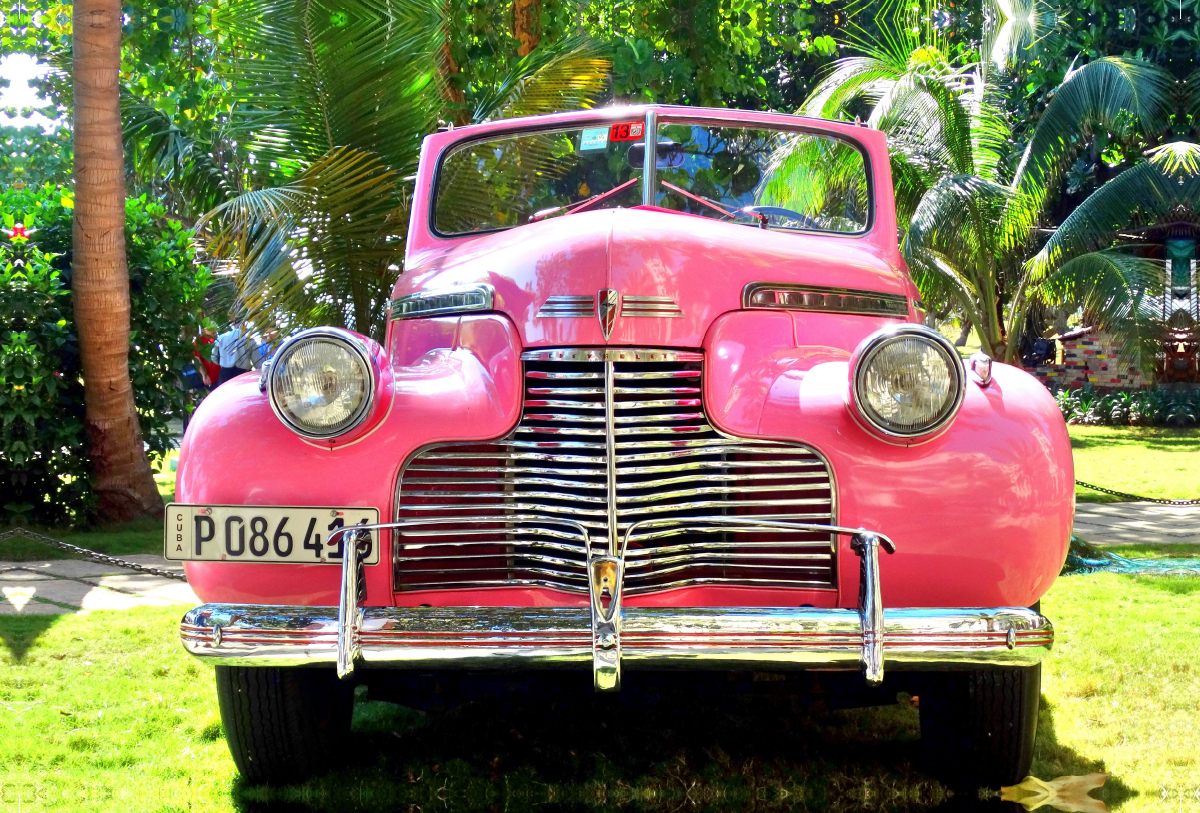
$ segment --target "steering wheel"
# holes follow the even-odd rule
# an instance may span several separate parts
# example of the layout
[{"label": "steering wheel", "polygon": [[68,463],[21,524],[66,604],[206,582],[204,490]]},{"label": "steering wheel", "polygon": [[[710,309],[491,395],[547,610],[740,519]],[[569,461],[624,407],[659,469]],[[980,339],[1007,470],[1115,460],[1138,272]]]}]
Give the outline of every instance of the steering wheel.
[{"label": "steering wheel", "polygon": [[757,205],[742,207],[739,211],[755,216],[774,216],[787,218],[799,222],[804,228],[811,228],[816,225],[811,217],[786,208],[774,206],[764,206]]}]

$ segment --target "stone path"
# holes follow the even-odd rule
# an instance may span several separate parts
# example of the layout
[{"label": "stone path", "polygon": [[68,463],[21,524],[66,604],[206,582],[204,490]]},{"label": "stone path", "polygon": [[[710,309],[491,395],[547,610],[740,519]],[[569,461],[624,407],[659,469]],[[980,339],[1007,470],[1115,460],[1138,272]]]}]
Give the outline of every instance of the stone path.
[{"label": "stone path", "polygon": [[[32,562],[0,562],[0,615],[15,614],[57,614],[96,610],[126,609],[138,606],[177,606],[185,609],[200,603],[187,583],[86,561],[70,560],[52,560]],[[183,569],[178,563],[171,563],[156,555],[143,554],[123,557],[131,561],[179,572]]]},{"label": "stone path", "polygon": [[1092,504],[1080,503],[1076,506],[1074,533],[1088,543],[1100,545],[1145,544],[1200,544],[1200,506],[1171,506],[1145,502],[1126,502],[1122,503]]}]

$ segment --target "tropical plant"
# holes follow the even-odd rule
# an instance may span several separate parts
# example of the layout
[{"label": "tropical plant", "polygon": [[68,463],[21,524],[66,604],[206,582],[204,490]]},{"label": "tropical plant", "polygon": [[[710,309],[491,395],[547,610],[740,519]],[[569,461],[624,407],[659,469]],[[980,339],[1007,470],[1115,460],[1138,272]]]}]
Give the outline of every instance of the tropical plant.
[{"label": "tropical plant", "polygon": [[804,113],[841,118],[865,103],[870,105],[868,124],[888,132],[900,224],[905,231],[902,250],[923,296],[933,304],[951,303],[973,324],[985,353],[1012,362],[1019,354],[1020,336],[1031,304],[1068,295],[1086,300],[1090,312],[1103,325],[1124,336],[1134,336],[1134,354],[1150,348],[1154,327],[1143,304],[1162,276],[1154,263],[1104,248],[1111,242],[1112,222],[1106,232],[1108,241],[1096,241],[1093,224],[1077,218],[1061,224],[1054,235],[1059,242],[1088,245],[1090,251],[1072,256],[1070,264],[1023,263],[1033,249],[1034,229],[1048,200],[1054,195],[1079,144],[1097,129],[1125,134],[1162,131],[1172,109],[1173,79],[1159,68],[1127,58],[1100,58],[1071,72],[1047,106],[1014,172],[1006,161],[1011,130],[999,103],[1003,94],[980,62],[963,64],[953,59],[935,28],[902,27],[899,31],[858,45],[865,54],[840,60],[804,106]]},{"label": "tropical plant", "polygon": [[387,298],[402,265],[411,189],[421,138],[445,118],[479,121],[501,116],[528,115],[591,105],[605,90],[609,64],[593,43],[575,38],[546,43],[520,58],[492,84],[470,87],[449,100],[443,65],[444,22],[431,4],[343,0],[316,4],[291,0],[237,0],[214,13],[214,30],[229,44],[232,56],[219,66],[233,88],[236,102],[227,126],[213,130],[207,141],[193,137],[153,107],[128,99],[126,137],[144,175],[165,178],[188,198],[212,203],[198,225],[208,233],[207,252],[233,272],[238,295],[237,307],[254,322],[274,324],[287,330],[317,324],[334,324],[379,337],[383,333]]}]

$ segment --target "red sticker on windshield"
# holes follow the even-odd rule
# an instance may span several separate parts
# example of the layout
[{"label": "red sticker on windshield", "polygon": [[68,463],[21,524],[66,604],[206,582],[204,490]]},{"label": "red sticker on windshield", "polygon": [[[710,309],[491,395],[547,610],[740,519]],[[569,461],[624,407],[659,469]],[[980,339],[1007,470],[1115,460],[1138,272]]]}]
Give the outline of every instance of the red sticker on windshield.
[{"label": "red sticker on windshield", "polygon": [[635,122],[631,123],[619,123],[611,126],[609,136],[609,141],[623,141],[640,140],[643,138],[644,126],[644,122]]}]

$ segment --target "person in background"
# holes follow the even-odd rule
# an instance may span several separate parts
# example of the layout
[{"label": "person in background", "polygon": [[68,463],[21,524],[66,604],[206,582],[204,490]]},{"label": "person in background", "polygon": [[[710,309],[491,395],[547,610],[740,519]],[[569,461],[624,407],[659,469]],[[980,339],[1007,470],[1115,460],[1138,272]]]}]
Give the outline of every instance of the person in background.
[{"label": "person in background", "polygon": [[280,334],[277,328],[273,327],[268,327],[263,331],[262,340],[257,347],[255,365],[256,369],[261,369],[266,362],[271,358],[278,347],[280,343]]},{"label": "person in background", "polygon": [[203,386],[192,386],[196,389],[204,389],[209,392],[215,387],[219,380],[220,366],[211,359],[211,351],[207,354],[203,351],[203,347],[215,344],[215,332],[205,327],[194,343],[195,352],[193,362],[193,368]]},{"label": "person in background", "polygon": [[217,384],[220,385],[237,376],[250,371],[253,367],[256,353],[256,344],[248,333],[244,321],[235,314],[231,314],[231,328],[217,337],[213,354],[214,361],[220,366]]}]

